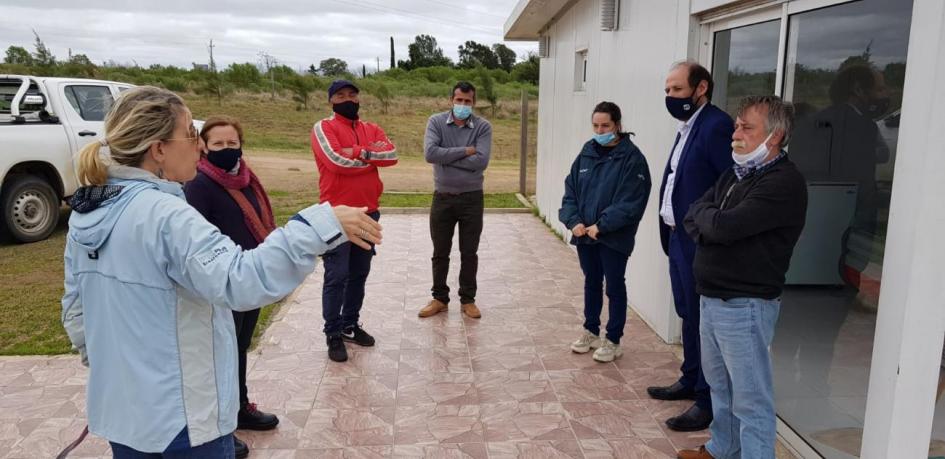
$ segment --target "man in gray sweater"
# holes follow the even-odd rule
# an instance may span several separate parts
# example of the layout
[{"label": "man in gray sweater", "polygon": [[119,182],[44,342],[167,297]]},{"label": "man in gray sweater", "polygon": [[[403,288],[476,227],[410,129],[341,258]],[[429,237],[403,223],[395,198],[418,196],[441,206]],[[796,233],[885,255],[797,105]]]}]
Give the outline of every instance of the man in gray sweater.
[{"label": "man in gray sweater", "polygon": [[481,314],[475,303],[478,257],[477,253],[483,225],[483,174],[490,159],[492,136],[492,127],[488,121],[472,114],[476,98],[475,87],[466,81],[455,84],[451,96],[452,110],[430,116],[426,130],[424,145],[425,159],[434,166],[435,191],[430,216],[430,229],[434,250],[432,260],[433,276],[432,299],[419,313],[419,317],[430,317],[448,309],[449,289],[447,282],[453,235],[458,223],[461,264],[459,279],[459,293],[462,312],[472,318],[480,318]]}]

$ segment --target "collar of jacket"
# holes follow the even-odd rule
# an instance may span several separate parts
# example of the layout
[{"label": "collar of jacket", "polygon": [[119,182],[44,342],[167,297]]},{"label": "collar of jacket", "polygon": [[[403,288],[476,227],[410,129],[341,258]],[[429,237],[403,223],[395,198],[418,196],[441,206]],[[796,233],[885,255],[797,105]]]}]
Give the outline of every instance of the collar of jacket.
[{"label": "collar of jacket", "polygon": [[[623,134],[620,140],[608,156],[613,157],[620,157],[630,153],[632,144],[629,138],[629,134]],[[602,159],[595,147],[596,143],[593,139],[586,142],[581,152],[581,156],[585,156],[597,159]]]},{"label": "collar of jacket", "polygon": [[109,181],[114,184],[116,182],[130,180],[147,182],[155,185],[161,191],[182,198],[184,197],[183,188],[180,183],[169,181],[158,177],[152,173],[142,168],[119,165],[109,165],[108,172]]},{"label": "collar of jacket", "polygon": [[451,124],[460,127],[466,127],[471,129],[475,129],[475,114],[470,114],[470,116],[465,120],[463,125],[461,126],[457,124],[452,110],[447,112],[447,125]]},{"label": "collar of jacket", "polygon": [[352,120],[345,117],[335,112],[332,112],[332,115],[330,119],[338,121],[347,123],[349,125],[353,125],[361,122],[362,120],[360,118],[355,120]]}]

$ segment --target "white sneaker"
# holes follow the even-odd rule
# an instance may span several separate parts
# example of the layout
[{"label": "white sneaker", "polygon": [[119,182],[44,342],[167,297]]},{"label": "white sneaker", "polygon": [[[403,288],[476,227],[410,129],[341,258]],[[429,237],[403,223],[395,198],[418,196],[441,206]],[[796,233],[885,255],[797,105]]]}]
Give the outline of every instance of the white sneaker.
[{"label": "white sneaker", "polygon": [[601,345],[601,339],[597,336],[585,330],[584,334],[577,340],[572,343],[570,347],[573,352],[581,354],[587,353],[592,349],[598,349]]},{"label": "white sneaker", "polygon": [[593,353],[593,359],[599,362],[611,362],[615,359],[621,357],[623,353],[618,344],[613,343],[608,338],[603,338],[601,346]]}]

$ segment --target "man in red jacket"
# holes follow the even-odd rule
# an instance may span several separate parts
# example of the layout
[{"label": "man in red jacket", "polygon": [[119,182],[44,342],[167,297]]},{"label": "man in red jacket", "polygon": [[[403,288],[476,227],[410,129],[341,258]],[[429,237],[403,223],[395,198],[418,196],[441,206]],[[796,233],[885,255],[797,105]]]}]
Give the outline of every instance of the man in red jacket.
[{"label": "man in red jacket", "polygon": [[[333,113],[331,117],[315,122],[311,135],[312,147],[319,173],[320,202],[364,208],[375,221],[379,219],[379,200],[383,187],[377,168],[392,166],[398,162],[396,149],[379,126],[359,120],[359,90],[351,81],[335,80],[327,90]],[[325,272],[323,288],[323,315],[330,359],[337,362],[347,361],[347,354],[344,341],[350,341],[362,346],[374,346],[375,339],[362,329],[359,323],[359,316],[364,297],[366,280],[369,274],[373,250],[365,250],[350,243],[345,243],[322,256]]]}]

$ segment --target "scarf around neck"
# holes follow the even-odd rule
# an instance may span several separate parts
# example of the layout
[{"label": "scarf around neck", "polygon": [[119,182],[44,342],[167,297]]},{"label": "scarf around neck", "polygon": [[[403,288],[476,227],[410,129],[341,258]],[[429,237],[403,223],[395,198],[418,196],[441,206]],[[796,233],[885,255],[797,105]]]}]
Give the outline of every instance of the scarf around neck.
[{"label": "scarf around neck", "polygon": [[[233,175],[213,165],[205,158],[201,158],[197,166],[199,171],[203,173],[213,181],[225,189],[238,205],[243,213],[245,223],[255,239],[260,243],[275,229],[274,219],[269,199],[258,178],[249,168],[241,157],[239,161],[239,168],[237,173]],[[258,213],[241,190],[250,187],[259,204],[260,212]]]}]

